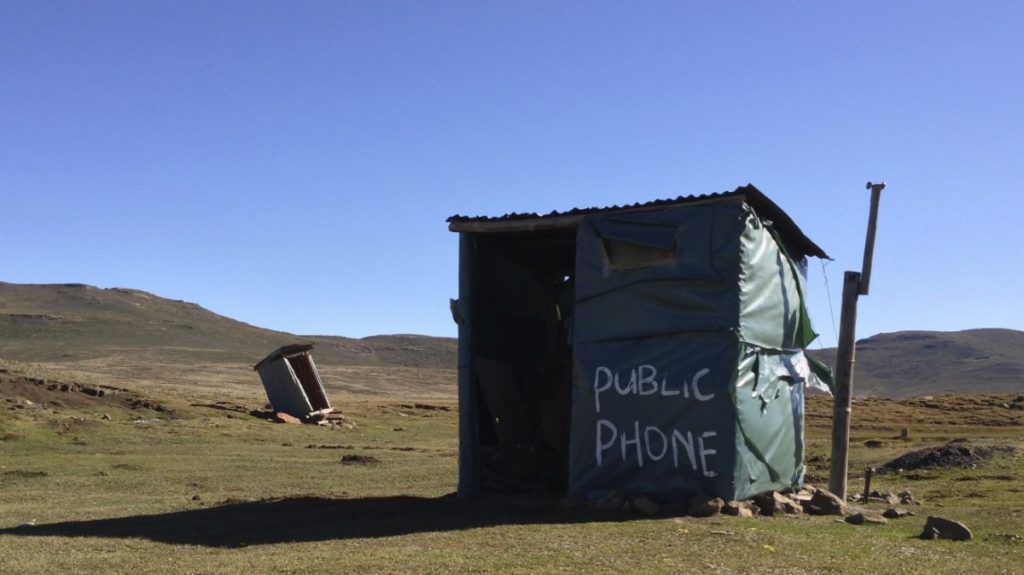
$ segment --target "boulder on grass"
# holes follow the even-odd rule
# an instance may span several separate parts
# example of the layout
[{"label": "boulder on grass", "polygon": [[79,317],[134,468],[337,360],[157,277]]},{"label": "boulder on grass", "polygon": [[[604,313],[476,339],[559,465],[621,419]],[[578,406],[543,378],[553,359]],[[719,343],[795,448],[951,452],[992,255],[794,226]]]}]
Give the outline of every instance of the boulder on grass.
[{"label": "boulder on grass", "polygon": [[973,535],[969,528],[960,522],[933,516],[929,516],[926,521],[921,537],[923,539],[945,539],[957,541],[971,540]]},{"label": "boulder on grass", "polygon": [[891,519],[896,519],[901,518],[915,514],[907,510],[900,508],[888,508],[881,514],[885,517]]},{"label": "boulder on grass", "polygon": [[888,520],[880,515],[860,513],[856,513],[845,518],[845,521],[853,525],[884,525],[888,523]]},{"label": "boulder on grass", "polygon": [[810,499],[805,501],[801,501],[804,512],[811,515],[845,515],[847,508],[846,502],[834,494],[826,490],[820,489],[816,489],[812,494]]}]

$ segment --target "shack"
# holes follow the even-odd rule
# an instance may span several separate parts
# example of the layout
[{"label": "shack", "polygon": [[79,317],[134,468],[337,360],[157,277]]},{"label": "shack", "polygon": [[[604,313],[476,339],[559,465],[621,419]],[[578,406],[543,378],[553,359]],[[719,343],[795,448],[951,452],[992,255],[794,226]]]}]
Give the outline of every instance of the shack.
[{"label": "shack", "polygon": [[313,344],[293,344],[280,347],[271,353],[254,366],[260,377],[274,411],[283,412],[301,419],[309,419],[328,414],[333,410],[327,397],[324,386],[310,352]]},{"label": "shack", "polygon": [[459,494],[467,497],[483,491],[546,491],[596,499],[616,489],[631,497],[646,493],[665,501],[700,493],[739,500],[765,491],[799,487],[804,480],[804,384],[820,384],[828,370],[806,358],[802,350],[815,338],[804,302],[807,257],[828,257],[783,210],[751,184],[733,191],[605,208],[576,209],[544,215],[510,214],[498,217],[452,216],[448,228],[460,234],[459,297],[451,305],[459,330]]}]

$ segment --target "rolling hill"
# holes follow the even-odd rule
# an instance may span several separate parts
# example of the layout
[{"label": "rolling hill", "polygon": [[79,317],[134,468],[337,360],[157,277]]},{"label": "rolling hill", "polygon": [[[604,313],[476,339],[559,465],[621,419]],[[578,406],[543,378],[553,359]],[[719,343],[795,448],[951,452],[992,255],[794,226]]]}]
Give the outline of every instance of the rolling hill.
[{"label": "rolling hill", "polygon": [[[951,393],[1024,393],[1024,332],[1006,329],[972,329],[956,332],[906,331],[879,334],[857,341],[854,394],[893,398]],[[811,354],[833,366],[835,361],[835,348],[822,350],[811,350]]]},{"label": "rolling hill", "polygon": [[[102,289],[81,284],[27,285],[0,282],[0,358],[32,362],[77,362],[106,357],[133,357],[138,362],[187,365],[227,363],[253,364],[278,346],[299,341],[315,343],[315,359],[321,365],[455,369],[457,362],[457,341],[453,338],[406,335],[375,336],[359,339],[331,336],[300,336],[261,328],[221,316],[192,303],[162,298],[144,291],[116,288]],[[1024,391],[1024,332],[1004,329],[975,329],[957,332],[908,331],[880,334],[858,341],[855,394],[894,398],[949,393],[1018,393]],[[836,349],[820,349],[809,352],[829,364],[834,364]]]},{"label": "rolling hill", "polygon": [[35,362],[78,361],[117,355],[128,355],[157,362],[192,363],[255,363],[277,347],[298,341],[314,343],[316,360],[323,364],[447,368],[455,367],[457,343],[455,339],[412,335],[375,336],[361,339],[329,336],[301,336],[260,328],[216,314],[196,304],[163,298],[140,290],[116,288],[102,289],[82,284],[14,284],[0,282],[0,358]]}]

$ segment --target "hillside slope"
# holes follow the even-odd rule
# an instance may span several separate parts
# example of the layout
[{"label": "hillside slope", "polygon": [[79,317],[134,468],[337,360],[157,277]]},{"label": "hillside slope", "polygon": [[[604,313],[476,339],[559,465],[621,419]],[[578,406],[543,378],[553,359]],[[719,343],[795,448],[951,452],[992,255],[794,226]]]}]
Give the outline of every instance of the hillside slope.
[{"label": "hillside slope", "polygon": [[[221,316],[192,303],[162,298],[143,291],[117,288],[101,289],[81,284],[27,285],[0,282],[0,358],[38,362],[79,362],[99,358],[132,358],[134,364],[176,364],[254,363],[281,345],[299,341],[315,343],[314,357],[320,365],[416,367],[454,369],[457,363],[456,339],[409,335],[374,336],[361,339],[326,336],[300,336],[261,328]],[[957,332],[904,331],[877,335],[858,341],[855,394],[894,398],[947,393],[1018,393],[1024,391],[1024,332],[1004,329],[975,329]],[[811,354],[833,366],[835,349],[811,350]]]},{"label": "hillside slope", "polygon": [[361,339],[326,336],[301,336],[260,328],[219,315],[192,303],[162,298],[140,290],[114,288],[102,289],[82,284],[53,284],[43,285],[0,283],[0,357],[22,361],[75,361],[128,354],[153,361],[191,363],[254,363],[279,346],[299,341],[315,343],[315,359],[321,364],[455,368],[457,343],[454,339],[412,335],[378,336]]},{"label": "hillside slope", "polygon": [[[955,332],[909,331],[879,334],[857,342],[854,394],[896,398],[947,393],[1016,393],[1024,391],[1024,332],[1005,329],[973,329]],[[831,365],[835,363],[835,349],[811,350],[812,355]]]}]

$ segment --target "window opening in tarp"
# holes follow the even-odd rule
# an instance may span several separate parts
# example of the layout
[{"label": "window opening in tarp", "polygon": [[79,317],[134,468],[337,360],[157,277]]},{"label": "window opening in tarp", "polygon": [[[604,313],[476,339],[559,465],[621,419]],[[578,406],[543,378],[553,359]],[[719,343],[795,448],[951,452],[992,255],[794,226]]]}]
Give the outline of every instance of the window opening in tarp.
[{"label": "window opening in tarp", "polygon": [[603,239],[603,247],[609,269],[614,270],[630,269],[672,264],[675,260],[673,250],[657,248],[639,244],[609,239]]}]

